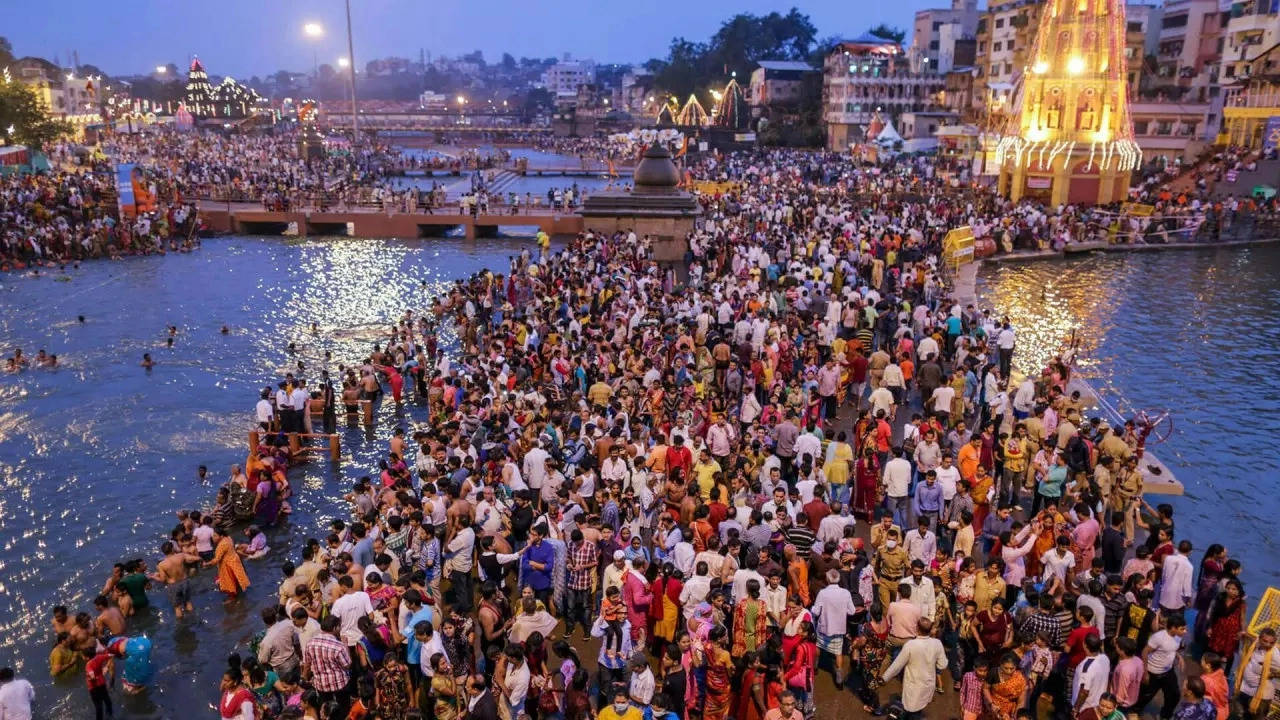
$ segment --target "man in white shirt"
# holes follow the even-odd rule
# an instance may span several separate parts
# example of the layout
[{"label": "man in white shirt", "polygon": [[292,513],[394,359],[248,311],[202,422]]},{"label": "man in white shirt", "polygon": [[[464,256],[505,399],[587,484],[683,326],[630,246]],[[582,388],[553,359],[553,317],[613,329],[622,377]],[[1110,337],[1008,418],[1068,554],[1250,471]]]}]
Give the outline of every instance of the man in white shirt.
[{"label": "man in white shirt", "polygon": [[697,562],[695,568],[695,574],[686,581],[681,591],[679,598],[686,619],[691,618],[698,605],[707,599],[711,586],[711,579],[708,574],[709,570],[705,562]]},{"label": "man in white shirt", "polygon": [[1103,644],[1101,637],[1096,635],[1088,635],[1084,642],[1087,656],[1076,668],[1072,684],[1071,697],[1072,706],[1077,716],[1082,710],[1097,706],[1103,694],[1108,690],[1111,668],[1109,658],[1101,652]]},{"label": "man in white shirt", "polygon": [[911,589],[910,602],[918,608],[921,616],[931,620],[935,618],[936,612],[936,595],[932,580],[924,574],[926,565],[918,560],[912,560],[911,565],[911,575],[900,580],[901,584],[909,585]]},{"label": "man in white shirt", "polygon": [[473,527],[468,526],[460,530],[448,544],[445,567],[449,573],[449,577],[455,592],[454,612],[464,614],[470,611],[473,594],[472,585],[472,569],[476,540],[476,535]]},{"label": "man in white shirt", "polygon": [[546,473],[546,461],[549,455],[541,446],[540,440],[537,445],[529,450],[524,456],[521,469],[523,478],[529,487],[535,490],[540,490]]},{"label": "man in white shirt", "polygon": [[34,699],[34,690],[30,682],[23,678],[16,677],[12,668],[0,668],[0,717],[4,720],[31,720],[32,715],[31,704]]},{"label": "man in white shirt", "polygon": [[936,481],[941,489],[944,506],[944,517],[950,509],[950,503],[955,497],[960,476],[958,467],[954,465],[951,451],[944,451],[941,458],[941,463],[935,470]]},{"label": "man in white shirt", "polygon": [[270,425],[274,417],[274,409],[270,401],[270,388],[264,388],[256,405],[255,410],[255,418],[257,423]]},{"label": "man in white shirt", "polygon": [[770,618],[771,625],[776,626],[786,609],[787,589],[781,585],[781,575],[776,571],[767,578],[767,583],[761,590],[761,598],[765,605]]},{"label": "man in white shirt", "polygon": [[1162,695],[1162,704],[1160,716],[1163,720],[1170,720],[1182,696],[1177,672],[1179,663],[1182,638],[1186,633],[1186,622],[1180,614],[1167,618],[1166,627],[1152,634],[1142,654],[1149,680],[1143,683],[1136,706],[1146,708],[1158,693]]},{"label": "man in white shirt", "polygon": [[911,462],[904,457],[904,451],[902,447],[893,447],[894,458],[885,463],[883,474],[883,481],[889,507],[893,514],[895,522],[899,527],[907,527],[910,483],[912,472]]},{"label": "man in white shirt", "polygon": [[681,572],[683,576],[688,576],[693,572],[696,553],[692,544],[688,542],[682,530],[676,529],[680,534],[680,539],[671,550],[671,560],[673,565]]},{"label": "man in white shirt", "polygon": [[740,601],[746,594],[746,585],[748,581],[753,579],[757,581],[761,587],[765,586],[766,582],[765,578],[756,570],[757,564],[756,558],[752,556],[747,556],[747,566],[736,571],[732,579],[732,600],[736,603]]},{"label": "man in white shirt", "polygon": [[1182,612],[1194,598],[1193,581],[1193,567],[1189,557],[1193,549],[1190,541],[1184,540],[1179,543],[1178,552],[1171,554],[1164,559],[1162,567],[1159,604],[1166,615]]},{"label": "man in white shirt", "polygon": [[656,684],[655,679],[646,657],[637,655],[630,663],[631,673],[629,687],[629,695],[631,700],[638,707],[644,707],[648,705],[653,696]]},{"label": "man in white shirt", "polygon": [[348,575],[344,575],[339,578],[338,583],[344,594],[332,603],[331,614],[339,618],[341,622],[341,640],[350,647],[356,645],[363,636],[357,624],[360,618],[372,615],[374,611],[368,593],[354,590],[354,580]]},{"label": "man in white shirt", "polygon": [[820,521],[816,536],[816,542],[822,546],[827,542],[838,542],[843,539],[845,527],[856,525],[856,518],[850,515],[843,515],[844,509],[842,503],[832,502],[830,506],[831,512]]},{"label": "man in white shirt", "polygon": [[846,655],[843,646],[849,618],[859,612],[850,592],[840,584],[840,572],[834,568],[827,571],[826,580],[828,584],[818,592],[810,611],[814,619],[819,649],[834,656],[836,660],[836,683],[838,687],[842,684],[845,674]]}]

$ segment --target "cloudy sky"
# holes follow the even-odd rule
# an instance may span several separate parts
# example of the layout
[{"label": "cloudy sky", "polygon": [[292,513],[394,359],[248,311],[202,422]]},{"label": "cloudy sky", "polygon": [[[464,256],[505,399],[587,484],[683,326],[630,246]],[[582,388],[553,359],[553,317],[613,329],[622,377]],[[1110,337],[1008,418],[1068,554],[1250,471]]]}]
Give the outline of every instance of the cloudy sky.
[{"label": "cloudy sky", "polygon": [[[193,52],[203,60],[211,73],[245,77],[283,69],[308,70],[316,56],[322,64],[346,55],[343,0],[122,0],[110,4],[95,0],[59,0],[53,4],[28,0],[0,0],[0,34],[8,36],[16,55],[56,56],[66,66],[72,51],[78,52],[81,63],[93,63],[112,75],[143,73],[170,61],[183,68]],[[790,4],[753,0],[681,2],[670,0],[431,0],[352,0],[355,54],[360,66],[369,59],[394,55],[416,59],[420,48],[434,55],[454,55],[481,49],[488,61],[497,61],[504,50],[516,56],[550,57],[568,53],[601,61],[636,62],[664,54],[672,37],[679,35],[701,42],[711,35],[723,20],[738,12],[786,12]],[[832,34],[855,35],[882,21],[909,30],[915,10],[951,4],[946,0],[805,0],[796,6],[811,17],[821,38]],[[302,25],[319,21],[327,34],[317,41],[304,36]]]}]

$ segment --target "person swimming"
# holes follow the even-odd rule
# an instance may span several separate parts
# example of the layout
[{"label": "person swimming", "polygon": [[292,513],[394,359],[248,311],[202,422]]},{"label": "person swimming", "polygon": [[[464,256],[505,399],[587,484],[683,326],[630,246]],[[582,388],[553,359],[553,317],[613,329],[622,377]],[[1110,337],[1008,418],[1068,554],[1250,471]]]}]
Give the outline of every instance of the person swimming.
[{"label": "person swimming", "polygon": [[149,353],[144,353],[142,359],[141,366],[149,370],[155,365],[155,361],[151,357]]},{"label": "person swimming", "polygon": [[229,334],[230,330],[228,326],[224,324],[221,328],[220,330],[221,334],[225,335]]}]

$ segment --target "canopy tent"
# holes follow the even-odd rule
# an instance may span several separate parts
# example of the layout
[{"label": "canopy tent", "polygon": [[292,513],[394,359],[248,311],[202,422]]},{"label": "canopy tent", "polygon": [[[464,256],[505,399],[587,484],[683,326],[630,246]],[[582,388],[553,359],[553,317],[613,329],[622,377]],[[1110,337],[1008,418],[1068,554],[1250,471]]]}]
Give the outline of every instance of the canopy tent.
[{"label": "canopy tent", "polygon": [[874,142],[881,145],[892,145],[903,142],[902,136],[897,132],[892,123],[892,121],[888,121],[880,132],[874,137]]}]

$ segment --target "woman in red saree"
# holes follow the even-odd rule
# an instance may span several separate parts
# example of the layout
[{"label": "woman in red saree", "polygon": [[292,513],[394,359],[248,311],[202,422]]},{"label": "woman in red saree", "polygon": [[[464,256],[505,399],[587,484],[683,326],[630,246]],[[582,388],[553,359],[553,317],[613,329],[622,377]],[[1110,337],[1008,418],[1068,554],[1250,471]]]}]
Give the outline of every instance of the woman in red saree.
[{"label": "woman in red saree", "polygon": [[852,503],[853,512],[856,517],[869,522],[874,517],[874,511],[879,499],[878,495],[879,491],[880,475],[879,463],[872,448],[864,448],[860,457],[855,464],[855,482]]},{"label": "woman in red saree", "polygon": [[204,565],[209,566],[216,565],[218,569],[215,587],[227,594],[228,599],[233,598],[243,592],[250,586],[250,582],[245,571],[231,539],[224,530],[215,529],[213,539],[215,543],[214,558]]},{"label": "woman in red saree", "polygon": [[655,652],[661,652],[665,643],[673,642],[682,618],[681,607],[679,599],[684,583],[672,576],[673,566],[666,564],[651,585],[650,589],[654,599],[649,606],[649,615]]}]

